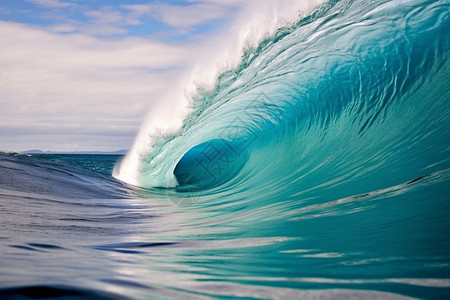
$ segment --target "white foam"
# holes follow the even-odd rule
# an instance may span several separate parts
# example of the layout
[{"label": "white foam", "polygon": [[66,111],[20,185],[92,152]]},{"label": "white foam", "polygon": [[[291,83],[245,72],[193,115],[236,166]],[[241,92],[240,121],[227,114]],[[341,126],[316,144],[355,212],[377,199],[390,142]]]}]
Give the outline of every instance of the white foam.
[{"label": "white foam", "polygon": [[[300,17],[310,14],[315,7],[326,1],[322,0],[281,1],[250,0],[252,1],[242,1],[240,11],[230,22],[229,30],[223,31],[219,36],[213,37],[209,36],[196,44],[192,49],[195,53],[191,66],[178,78],[174,78],[172,84],[173,88],[165,92],[158,100],[148,115],[139,132],[132,148],[120,165],[116,166],[113,176],[118,179],[133,185],[140,185],[140,171],[143,160],[148,154],[155,150],[153,146],[156,138],[177,134],[183,124],[183,120],[188,116],[191,111],[192,99],[199,89],[213,89],[220,74],[227,70],[234,69],[241,63],[241,59],[246,49],[255,47],[267,37],[275,34],[279,28],[295,23]],[[167,179],[166,185],[175,181]]]}]

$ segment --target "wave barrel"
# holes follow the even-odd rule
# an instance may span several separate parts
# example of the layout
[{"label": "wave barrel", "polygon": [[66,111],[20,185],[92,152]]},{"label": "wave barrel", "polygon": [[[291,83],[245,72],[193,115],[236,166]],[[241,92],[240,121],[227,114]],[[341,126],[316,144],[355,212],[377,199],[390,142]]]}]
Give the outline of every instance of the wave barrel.
[{"label": "wave barrel", "polygon": [[215,187],[224,183],[235,177],[244,166],[248,158],[246,152],[240,151],[238,145],[222,139],[213,139],[200,144],[192,148],[184,154],[177,164],[173,172],[179,185],[193,187],[202,189]]}]

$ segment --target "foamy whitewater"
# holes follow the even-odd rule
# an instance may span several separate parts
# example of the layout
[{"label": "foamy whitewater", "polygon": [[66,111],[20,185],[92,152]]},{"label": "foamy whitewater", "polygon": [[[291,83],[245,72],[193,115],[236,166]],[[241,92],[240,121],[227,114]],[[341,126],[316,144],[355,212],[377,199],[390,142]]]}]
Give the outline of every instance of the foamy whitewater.
[{"label": "foamy whitewater", "polygon": [[201,58],[154,106],[126,157],[44,156],[0,155],[0,199],[0,218],[5,221],[0,238],[0,297],[39,294],[84,298],[239,299],[402,299],[406,298],[445,299],[450,297],[450,92],[449,85],[450,1],[342,1],[326,2],[265,3],[251,2],[235,20],[233,29],[207,44]]}]

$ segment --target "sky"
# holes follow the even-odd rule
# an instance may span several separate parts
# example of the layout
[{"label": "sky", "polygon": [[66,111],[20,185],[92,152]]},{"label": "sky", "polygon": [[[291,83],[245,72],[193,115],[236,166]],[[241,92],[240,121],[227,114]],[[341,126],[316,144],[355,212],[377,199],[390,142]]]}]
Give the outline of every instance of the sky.
[{"label": "sky", "polygon": [[0,5],[0,151],[23,151],[33,149],[60,151],[110,151],[130,148],[141,125],[153,106],[164,100],[159,96],[170,90],[186,70],[192,67],[192,62],[198,60],[203,48],[212,43],[213,38],[228,28],[246,1],[226,0],[193,1],[89,0],[1,0]]}]

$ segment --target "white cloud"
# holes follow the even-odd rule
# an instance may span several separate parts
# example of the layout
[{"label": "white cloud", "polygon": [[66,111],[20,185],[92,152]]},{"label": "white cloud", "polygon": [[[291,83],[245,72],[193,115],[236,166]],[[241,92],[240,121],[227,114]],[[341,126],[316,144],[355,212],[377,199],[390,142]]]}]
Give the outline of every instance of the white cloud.
[{"label": "white cloud", "polygon": [[[105,145],[114,144],[110,139],[116,139],[117,148],[128,148],[151,106],[162,101],[169,101],[169,97],[161,98],[168,91],[180,88],[181,75],[202,55],[202,44],[188,42],[166,43],[142,38],[130,37],[111,39],[97,37],[127,33],[127,26],[143,24],[151,18],[158,20],[178,30],[188,31],[198,25],[225,17],[230,8],[220,3],[196,3],[186,6],[178,6],[161,3],[137,5],[105,6],[95,10],[87,10],[85,6],[77,5],[73,2],[52,0],[26,0],[35,4],[50,8],[77,7],[76,12],[88,17],[86,21],[50,10],[40,16],[57,22],[44,28],[33,25],[27,25],[11,22],[0,22],[0,39],[2,43],[0,62],[0,149],[23,150],[37,147],[64,150],[67,144],[89,147],[93,136],[100,142],[94,147],[100,148]],[[110,137],[107,143],[104,137]]]},{"label": "white cloud", "polygon": [[171,5],[165,4],[167,5],[160,5],[155,8],[156,15],[155,13],[156,18],[160,18],[161,21],[173,27],[178,28],[187,28],[212,21],[212,20],[221,19],[228,15],[229,12],[228,7],[219,5],[221,6],[210,4],[196,4],[184,7],[177,6]]},{"label": "white cloud", "polygon": [[74,3],[68,2],[64,2],[57,0],[24,0],[28,2],[29,2],[43,6],[53,8],[62,8],[77,5]]},{"label": "white cloud", "polygon": [[95,23],[105,23],[103,24],[117,23],[121,24],[124,20],[124,16],[123,15],[120,11],[115,9],[111,7],[103,7],[102,9],[98,10],[93,10],[87,11],[83,14],[88,17],[95,19]]},{"label": "white cloud", "polygon": [[90,25],[80,26],[77,31],[87,34],[95,36],[106,36],[119,35],[126,34],[128,31],[122,27],[108,24],[94,24]]},{"label": "white cloud", "polygon": [[54,24],[48,27],[49,30],[53,32],[60,33],[73,33],[78,31],[78,27],[76,23],[70,22],[67,23],[55,24]]},{"label": "white cloud", "polygon": [[128,31],[124,27],[132,25],[138,25],[142,24],[138,17],[131,14],[125,14],[120,10],[113,7],[107,6],[97,10],[89,10],[84,12],[85,16],[91,19],[88,24],[78,24],[78,31],[91,35],[98,36],[109,36],[113,35],[126,34]]},{"label": "white cloud", "polygon": [[129,15],[133,16],[136,18],[151,17],[168,25],[177,29],[188,30],[195,26],[208,23],[215,20],[223,19],[230,15],[231,12],[237,2],[220,3],[208,2],[181,6],[162,3],[150,4],[122,5],[121,7],[129,11]]},{"label": "white cloud", "polygon": [[[33,27],[10,22],[0,22],[0,40],[2,40],[2,54],[0,58],[0,81],[2,85],[0,89],[0,149],[4,149],[23,134],[32,135],[64,134],[71,135],[87,134],[109,136],[121,136],[124,130],[128,135],[126,141],[130,143],[133,136],[152,104],[158,101],[157,96],[170,87],[179,74],[183,66],[190,57],[188,49],[176,46],[139,38],[128,38],[113,40],[104,40],[79,34],[61,35],[47,32]],[[19,149],[10,150],[27,150],[28,137]],[[53,148],[61,148],[55,139]],[[120,147],[130,147],[128,143]]]}]

